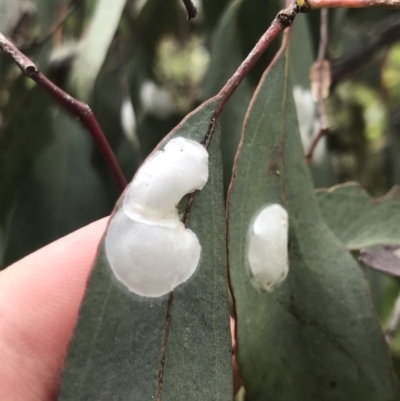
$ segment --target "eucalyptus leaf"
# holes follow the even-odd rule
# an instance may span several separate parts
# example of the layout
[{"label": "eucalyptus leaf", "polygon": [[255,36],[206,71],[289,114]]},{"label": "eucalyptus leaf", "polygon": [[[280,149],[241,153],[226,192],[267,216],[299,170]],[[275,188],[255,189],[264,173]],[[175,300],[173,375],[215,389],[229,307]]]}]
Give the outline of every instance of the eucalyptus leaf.
[{"label": "eucalyptus leaf", "polygon": [[[217,125],[209,150],[210,175],[206,186],[194,195],[188,226],[197,235],[202,248],[200,264],[192,277],[173,291],[173,295],[150,299],[146,299],[129,292],[115,278],[109,266],[102,242],[89,284],[69,351],[63,375],[60,400],[142,400],[161,399],[166,401],[193,400],[230,400],[232,396],[228,295],[226,281],[226,258],[221,153],[220,148],[220,130]],[[209,102],[199,108],[185,119],[165,141],[179,135],[202,143],[208,131],[216,103]],[[157,237],[153,245],[157,247]]]},{"label": "eucalyptus leaf", "polygon": [[96,79],[104,62],[110,46],[119,24],[126,0],[98,0],[94,14],[80,45],[77,57],[74,62],[70,80],[70,85],[80,100],[88,102]]},{"label": "eucalyptus leaf", "polygon": [[64,111],[54,107],[53,112],[48,118],[49,125],[47,129],[52,136],[53,140],[40,154],[36,156],[27,172],[20,190],[20,196],[15,204],[9,232],[9,241],[5,258],[5,265],[9,265],[57,239],[94,221],[109,214],[116,198],[106,192],[101,176],[92,164],[93,145],[91,139],[84,127]]},{"label": "eucalyptus leaf", "polygon": [[393,123],[388,126],[388,143],[391,143],[387,150],[387,156],[389,160],[390,169],[388,169],[388,181],[391,183],[400,184],[400,137],[399,133],[398,124]]},{"label": "eucalyptus leaf", "polygon": [[37,17],[41,35],[46,35],[51,29],[55,22],[57,18],[57,14],[62,6],[66,6],[66,0],[50,0],[52,1],[44,0],[31,0],[32,4],[34,5]]},{"label": "eucalyptus leaf", "polygon": [[[6,248],[9,226],[11,222],[12,213],[24,182],[30,171],[36,159],[44,150],[52,140],[50,116],[50,97],[39,87],[27,92],[22,80],[18,80],[15,85],[17,101],[25,100],[16,109],[10,108],[4,111],[8,122],[0,131],[0,228],[3,243],[0,247],[4,250],[0,256],[0,268],[3,264],[3,258]],[[12,107],[15,99],[11,99]]]},{"label": "eucalyptus leaf", "polygon": [[322,216],[326,223],[332,231],[345,245],[350,250],[357,250],[376,245],[400,245],[400,187],[395,187],[384,197],[377,199],[372,199],[358,183],[348,183],[347,184],[339,185],[327,190],[320,190],[316,192],[317,201]]},{"label": "eucalyptus leaf", "polygon": [[[286,50],[280,53],[262,79],[251,104],[236,161],[229,199],[228,226],[229,265],[237,318],[237,358],[248,401],[296,401],[334,401],[363,400],[367,401],[398,400],[399,394],[388,353],[363,274],[354,259],[326,226],[319,213],[310,174],[305,161],[299,133],[289,77],[288,57]],[[279,203],[287,209],[289,216],[289,275],[280,287],[271,292],[262,292],[252,285],[248,270],[247,244],[249,227],[260,208],[271,203]]]},{"label": "eucalyptus leaf", "polygon": [[[312,140],[318,133],[319,127],[318,118],[317,105],[312,99],[311,91],[310,72],[312,66],[315,60],[315,56],[312,47],[312,38],[306,14],[300,14],[296,18],[291,29],[290,44],[290,76],[294,91],[297,95],[296,103],[300,132],[304,149],[307,151]],[[311,169],[314,185],[317,187],[326,187],[332,185],[332,176],[326,144],[326,139],[322,138],[314,151],[312,160]]]}]

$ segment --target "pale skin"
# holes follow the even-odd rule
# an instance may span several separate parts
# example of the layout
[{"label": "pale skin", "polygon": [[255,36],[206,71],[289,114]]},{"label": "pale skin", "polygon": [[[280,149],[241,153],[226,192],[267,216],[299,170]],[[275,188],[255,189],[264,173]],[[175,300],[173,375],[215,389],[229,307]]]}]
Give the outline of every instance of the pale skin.
[{"label": "pale skin", "polygon": [[[81,229],[43,248],[12,265],[0,273],[0,401],[49,401],[57,398],[61,373],[67,349],[77,318],[80,304],[82,300],[87,280],[96,255],[97,247],[106,228],[108,218],[104,218]],[[233,330],[233,320],[230,326]],[[240,382],[236,379],[236,386]]]}]

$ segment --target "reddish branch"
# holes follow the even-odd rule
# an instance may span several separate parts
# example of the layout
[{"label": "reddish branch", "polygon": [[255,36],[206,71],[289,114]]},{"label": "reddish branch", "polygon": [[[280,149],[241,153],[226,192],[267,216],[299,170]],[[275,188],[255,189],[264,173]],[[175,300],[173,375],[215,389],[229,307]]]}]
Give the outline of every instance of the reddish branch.
[{"label": "reddish branch", "polygon": [[288,27],[291,26],[296,16],[299,11],[299,7],[294,3],[284,10],[278,13],[271,25],[263,35],[253,49],[239,67],[232,77],[228,81],[218,94],[219,102],[214,114],[214,118],[217,119],[221,113],[225,105],[237,87],[253,67],[272,42]]},{"label": "reddish branch", "polygon": [[400,0],[306,0],[305,2],[307,6],[311,9],[332,8],[370,8],[374,7],[391,8],[400,8]]},{"label": "reddish branch", "polygon": [[0,33],[0,49],[4,51],[18,66],[25,75],[33,80],[50,94],[59,104],[70,112],[73,116],[77,117],[88,130],[107,164],[121,192],[125,189],[127,183],[117,160],[92,110],[85,104],[75,99],[58,87],[39,71],[35,64]]}]

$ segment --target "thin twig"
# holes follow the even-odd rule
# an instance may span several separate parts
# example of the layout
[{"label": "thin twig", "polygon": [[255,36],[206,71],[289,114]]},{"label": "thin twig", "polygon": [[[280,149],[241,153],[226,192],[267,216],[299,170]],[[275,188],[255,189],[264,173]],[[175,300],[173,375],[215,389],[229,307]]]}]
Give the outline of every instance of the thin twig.
[{"label": "thin twig", "polygon": [[0,49],[4,51],[18,66],[25,75],[33,80],[44,89],[62,106],[66,109],[74,116],[78,118],[88,130],[107,164],[121,192],[128,186],[126,180],[115,156],[95,116],[89,106],[72,97],[57,86],[39,71],[35,64],[0,33]]},{"label": "thin twig", "polygon": [[385,331],[385,338],[388,345],[392,345],[391,344],[395,338],[400,326],[400,297],[399,295],[397,299],[396,299],[394,307],[389,322],[388,326]]},{"label": "thin twig", "polygon": [[197,9],[191,0],[182,0],[187,12],[187,20],[189,21],[197,16],[198,11],[197,10]]},{"label": "thin twig", "polygon": [[270,26],[260,39],[252,50],[234,74],[220,91],[216,97],[220,99],[214,115],[214,119],[217,119],[221,113],[225,105],[235,90],[259,59],[276,37],[292,24],[297,14],[300,10],[296,3],[294,3],[284,10],[280,11],[272,22]]},{"label": "thin twig", "polygon": [[400,0],[305,0],[305,7],[309,7],[310,9],[333,8],[371,8],[375,7],[388,8],[400,8]]},{"label": "thin twig", "polygon": [[320,41],[317,64],[318,82],[318,100],[317,98],[319,120],[320,124],[320,129],[317,135],[313,139],[305,155],[307,163],[311,164],[313,153],[320,140],[328,133],[328,127],[326,113],[323,98],[323,93],[324,65],[328,42],[328,9],[321,9],[321,18]]}]

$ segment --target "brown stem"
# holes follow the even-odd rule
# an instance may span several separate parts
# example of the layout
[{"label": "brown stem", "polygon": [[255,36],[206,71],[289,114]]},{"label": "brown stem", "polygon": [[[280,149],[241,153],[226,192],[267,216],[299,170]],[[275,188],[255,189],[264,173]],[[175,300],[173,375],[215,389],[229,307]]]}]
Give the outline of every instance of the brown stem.
[{"label": "brown stem", "polygon": [[197,12],[197,8],[196,8],[191,0],[182,0],[187,12],[187,20],[189,21],[197,16],[198,10]]},{"label": "brown stem", "polygon": [[318,97],[317,101],[318,105],[318,113],[320,125],[320,129],[317,135],[313,139],[305,155],[307,163],[311,164],[313,153],[320,140],[329,132],[327,121],[326,112],[323,100],[323,85],[324,65],[328,42],[328,9],[321,9],[321,19],[320,40],[317,63],[318,83]]},{"label": "brown stem", "polygon": [[370,8],[374,7],[389,8],[400,8],[400,0],[306,0],[305,5],[311,9],[332,8]]},{"label": "brown stem", "polygon": [[115,156],[95,116],[89,106],[72,97],[58,87],[39,71],[35,64],[0,33],[0,49],[4,51],[18,66],[25,75],[33,80],[44,89],[62,106],[66,109],[74,116],[78,118],[89,131],[98,148],[106,162],[121,192],[128,186],[126,180]]},{"label": "brown stem", "polygon": [[288,27],[291,26],[297,14],[300,10],[296,3],[294,3],[278,13],[271,25],[259,40],[253,49],[242,63],[234,74],[220,91],[216,97],[220,99],[214,115],[214,119],[218,118],[226,104],[235,90],[269,46],[276,37]]}]

